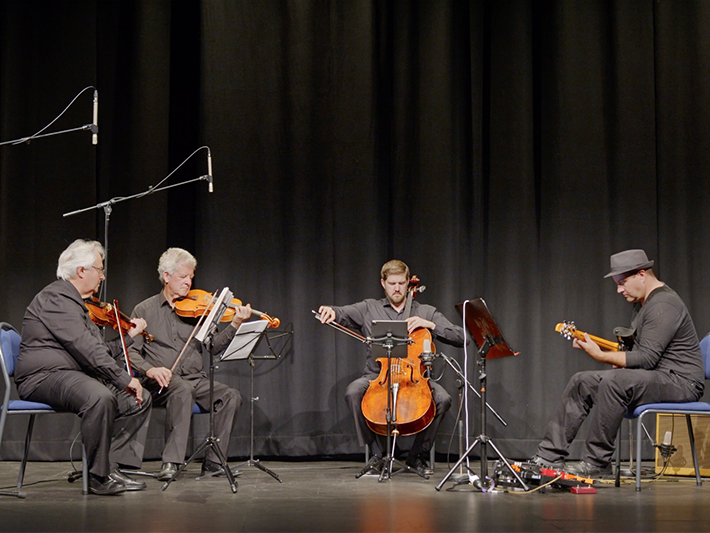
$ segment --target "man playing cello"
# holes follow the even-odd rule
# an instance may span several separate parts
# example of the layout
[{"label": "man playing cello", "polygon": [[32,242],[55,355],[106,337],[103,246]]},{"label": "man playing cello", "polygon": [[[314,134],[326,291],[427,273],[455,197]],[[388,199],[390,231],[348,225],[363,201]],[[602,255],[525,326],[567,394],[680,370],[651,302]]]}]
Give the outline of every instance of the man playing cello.
[{"label": "man playing cello", "polygon": [[[323,306],[319,308],[320,321],[325,324],[335,322],[343,326],[358,329],[365,337],[371,337],[372,320],[406,320],[409,334],[419,328],[426,328],[438,340],[459,347],[464,345],[464,332],[462,327],[453,324],[433,306],[412,302],[410,316],[405,316],[405,312],[410,273],[408,266],[400,260],[391,260],[384,264],[381,270],[381,284],[385,292],[385,297],[378,299],[368,299],[346,306]],[[373,359],[371,347],[368,343],[364,375],[351,383],[346,389],[345,398],[354,418],[359,442],[361,446],[370,445],[373,456],[385,456],[386,451],[368,425],[361,409],[362,400],[372,381],[381,373],[377,362]],[[436,413],[430,425],[417,434],[405,463],[416,470],[421,475],[433,473],[428,464],[429,454],[434,442],[439,424],[451,405],[451,397],[444,388],[437,383],[430,381],[432,397],[436,407]]]}]

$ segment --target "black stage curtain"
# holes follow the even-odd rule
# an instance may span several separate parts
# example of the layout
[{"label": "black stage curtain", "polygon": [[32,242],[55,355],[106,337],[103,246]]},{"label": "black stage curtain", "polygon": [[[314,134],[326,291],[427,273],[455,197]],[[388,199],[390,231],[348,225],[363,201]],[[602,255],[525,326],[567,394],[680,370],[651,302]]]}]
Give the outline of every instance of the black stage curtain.
[{"label": "black stage curtain", "polygon": [[[405,260],[428,288],[419,298],[460,322],[455,303],[483,296],[518,356],[488,363],[488,401],[508,423],[506,428],[490,417],[487,432],[508,457],[524,457],[533,453],[569,377],[576,371],[600,367],[553,332],[556,323],[574,319],[580,328],[610,339],[616,325],[628,325],[630,310],[608,279],[609,254],[631,247],[644,248],[657,263],[657,273],[687,301],[700,336],[710,330],[709,287],[703,273],[710,250],[703,237],[710,220],[704,211],[710,171],[710,2],[637,0],[552,1],[235,0],[65,1],[16,0],[0,4],[0,136],[2,141],[26,137],[46,125],[87,85],[99,88],[99,145],[92,147],[89,132],[76,132],[0,147],[0,319],[20,327],[25,306],[54,276],[58,254],[75,238],[87,237],[109,242],[107,294],[126,310],[158,290],[157,259],[167,246],[184,246],[199,258],[195,287],[211,291],[228,285],[239,299],[282,319],[281,331],[291,331],[279,360],[258,360],[254,370],[255,454],[265,456],[296,457],[360,452],[343,399],[344,387],[362,372],[365,348],[356,341],[318,324],[310,312],[321,304],[343,304],[381,295],[379,267],[391,257]],[[39,453],[62,459],[72,433],[48,422],[37,428]],[[132,200],[121,199],[149,189],[198,150],[166,183],[177,184],[207,174],[206,145],[213,157],[214,193],[203,180]],[[91,91],[84,92],[53,127],[53,131],[91,124]],[[217,376],[249,396],[249,365],[244,362],[221,363]],[[247,400],[234,433],[229,455],[244,456],[249,452],[249,404]],[[0,456],[18,457],[25,424],[9,424]],[[442,425],[437,450],[446,452],[455,424],[455,407]],[[469,398],[470,435],[480,433],[477,399]],[[447,369],[440,380],[456,398],[455,375]],[[476,384],[475,351],[468,350],[468,378]],[[439,349],[464,364],[464,351],[440,345]],[[112,200],[111,204],[68,217],[62,214]]]}]

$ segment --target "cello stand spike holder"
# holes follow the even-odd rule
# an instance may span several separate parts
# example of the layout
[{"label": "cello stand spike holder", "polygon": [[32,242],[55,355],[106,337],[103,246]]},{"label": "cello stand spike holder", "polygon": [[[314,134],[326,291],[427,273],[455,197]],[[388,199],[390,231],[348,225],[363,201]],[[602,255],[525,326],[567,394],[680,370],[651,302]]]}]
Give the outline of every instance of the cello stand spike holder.
[{"label": "cello stand spike holder", "polygon": [[[430,477],[393,458],[398,432],[396,418],[396,412],[393,408],[393,395],[396,399],[396,388],[392,381],[392,375],[391,370],[387,372],[387,388],[389,392],[386,413],[386,443],[387,453],[383,459],[374,455],[356,477],[361,477],[370,471],[380,471],[378,481],[382,482],[391,479],[394,475],[406,471],[415,473],[426,479]],[[408,345],[412,340],[408,337],[395,337],[389,331],[385,337],[366,339],[369,344],[381,346],[386,350],[388,369],[392,368],[392,351],[395,346]],[[392,468],[395,463],[401,468],[393,472]]]}]

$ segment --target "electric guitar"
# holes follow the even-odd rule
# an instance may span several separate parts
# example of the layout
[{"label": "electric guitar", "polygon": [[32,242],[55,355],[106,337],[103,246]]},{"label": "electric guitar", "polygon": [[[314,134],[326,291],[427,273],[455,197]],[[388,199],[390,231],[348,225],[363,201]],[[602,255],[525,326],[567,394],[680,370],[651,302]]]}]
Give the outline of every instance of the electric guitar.
[{"label": "electric guitar", "polygon": [[[590,339],[603,350],[616,352],[630,350],[633,346],[633,337],[618,336],[616,342],[604,339],[590,334]],[[585,332],[578,330],[573,321],[566,321],[556,325],[555,330],[568,340],[576,339],[580,340],[584,340]]]}]

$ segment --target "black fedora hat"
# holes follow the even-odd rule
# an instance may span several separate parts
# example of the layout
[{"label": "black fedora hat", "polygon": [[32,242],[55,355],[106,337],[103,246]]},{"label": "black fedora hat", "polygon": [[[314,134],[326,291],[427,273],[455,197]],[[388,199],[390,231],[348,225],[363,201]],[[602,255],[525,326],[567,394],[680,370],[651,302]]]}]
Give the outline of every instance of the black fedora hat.
[{"label": "black fedora hat", "polygon": [[626,273],[630,273],[651,268],[654,264],[653,260],[649,260],[644,250],[638,249],[633,249],[620,252],[611,256],[610,262],[611,264],[611,271],[605,276],[605,278]]}]

